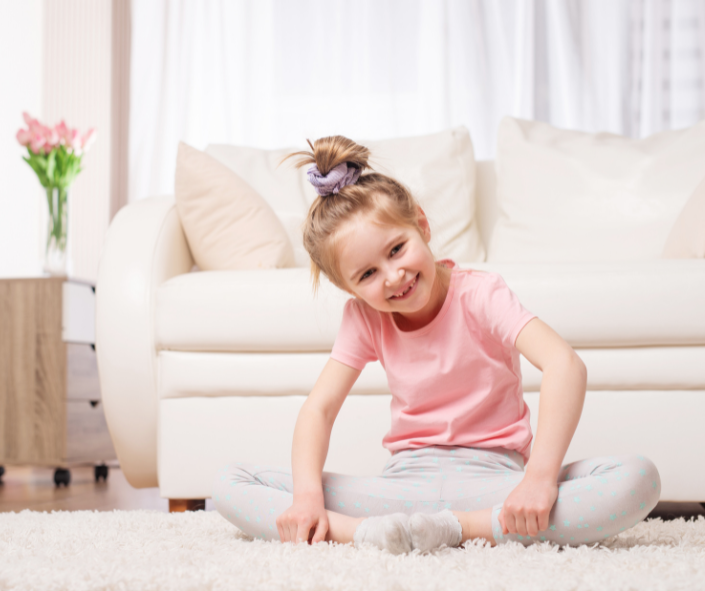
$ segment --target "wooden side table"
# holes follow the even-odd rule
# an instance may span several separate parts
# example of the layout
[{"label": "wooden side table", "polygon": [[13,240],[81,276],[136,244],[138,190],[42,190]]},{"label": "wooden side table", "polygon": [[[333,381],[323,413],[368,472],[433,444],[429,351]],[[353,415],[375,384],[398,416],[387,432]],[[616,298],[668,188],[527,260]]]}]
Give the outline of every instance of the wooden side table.
[{"label": "wooden side table", "polygon": [[94,344],[95,293],[90,284],[54,277],[0,279],[0,465],[24,464],[56,467],[54,478],[57,485],[70,483],[70,464],[96,463],[95,480],[108,478],[106,462],[116,458],[102,409]]}]

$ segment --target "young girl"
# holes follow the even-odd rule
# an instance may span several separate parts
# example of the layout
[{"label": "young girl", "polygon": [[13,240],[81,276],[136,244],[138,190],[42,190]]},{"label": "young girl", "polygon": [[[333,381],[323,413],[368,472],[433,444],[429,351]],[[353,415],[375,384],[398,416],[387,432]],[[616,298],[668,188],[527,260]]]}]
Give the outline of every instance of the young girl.
[{"label": "young girl", "polygon": [[[378,173],[361,174],[368,167],[369,150],[342,136],[317,139],[310,152],[296,152],[299,166],[314,163],[307,173],[319,196],[310,208],[303,239],[311,260],[315,289],[322,271],[333,284],[355,297],[346,302],[342,324],[328,361],[299,414],[294,433],[291,471],[238,461],[217,472],[213,496],[218,512],[247,534],[267,540],[371,544],[396,554],[459,544],[478,537],[494,545],[515,540],[525,545],[545,541],[574,546],[598,542],[636,525],[656,506],[660,493],[660,477],[654,463],[641,455],[598,457],[560,465],[579,421],[586,390],[586,368],[572,348],[551,328],[526,309],[497,273],[462,270],[450,259],[435,261],[428,244],[432,235],[427,218],[406,187],[394,179]],[[392,424],[382,443],[392,454],[379,477],[356,477],[323,471],[332,425],[349,391],[367,363],[377,359],[385,368],[392,397]],[[523,401],[519,353],[543,372],[537,436],[529,460],[532,437],[528,408]]]}]

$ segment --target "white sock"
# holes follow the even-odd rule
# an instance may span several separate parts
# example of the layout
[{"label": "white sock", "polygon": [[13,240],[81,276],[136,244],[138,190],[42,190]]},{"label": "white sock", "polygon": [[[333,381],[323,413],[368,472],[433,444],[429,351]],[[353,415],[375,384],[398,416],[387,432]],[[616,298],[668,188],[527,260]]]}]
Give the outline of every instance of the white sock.
[{"label": "white sock", "polygon": [[444,544],[451,548],[459,545],[462,539],[462,527],[456,516],[449,510],[445,510],[434,514],[415,513],[410,516],[409,523],[413,547],[422,551],[438,548]]},{"label": "white sock", "polygon": [[356,548],[365,543],[371,544],[381,549],[386,549],[392,554],[401,554],[411,552],[413,548],[409,526],[409,515],[402,513],[394,513],[389,515],[370,517],[366,518],[358,525],[353,538]]}]

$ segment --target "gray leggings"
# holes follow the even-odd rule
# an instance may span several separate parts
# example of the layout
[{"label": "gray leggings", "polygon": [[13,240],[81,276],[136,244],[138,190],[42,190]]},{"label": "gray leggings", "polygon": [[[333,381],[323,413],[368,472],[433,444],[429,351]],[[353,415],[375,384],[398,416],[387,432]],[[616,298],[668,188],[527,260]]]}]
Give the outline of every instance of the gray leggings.
[{"label": "gray leggings", "polygon": [[[492,507],[492,527],[495,541],[499,544],[512,540],[526,545],[547,540],[557,544],[575,546],[594,543],[635,526],[649,514],[659,500],[661,488],[659,473],[653,462],[641,455],[630,455],[598,457],[573,462],[562,467],[558,477],[559,497],[549,513],[549,529],[534,536],[502,533],[498,517],[504,501],[525,475],[523,458],[518,452],[499,447],[485,449],[455,446],[431,446],[426,448],[401,450],[389,459],[380,476],[352,476],[323,471],[322,475],[325,509],[353,517],[376,516],[392,513],[433,513],[448,509],[455,511],[476,511]],[[275,519],[293,503],[293,482],[291,470],[244,462],[233,462],[217,472],[212,498],[219,513],[248,535],[266,540],[280,540]]]}]

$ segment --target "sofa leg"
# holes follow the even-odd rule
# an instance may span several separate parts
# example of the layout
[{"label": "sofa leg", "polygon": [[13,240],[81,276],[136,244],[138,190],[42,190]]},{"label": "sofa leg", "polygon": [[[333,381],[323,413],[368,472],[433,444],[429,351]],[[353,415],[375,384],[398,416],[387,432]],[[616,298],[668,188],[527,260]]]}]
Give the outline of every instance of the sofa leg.
[{"label": "sofa leg", "polygon": [[192,511],[205,510],[205,499],[169,499],[169,512],[179,512]]}]

